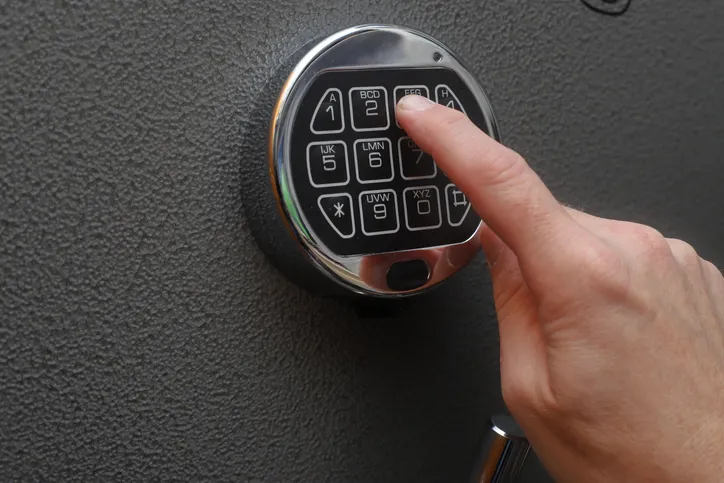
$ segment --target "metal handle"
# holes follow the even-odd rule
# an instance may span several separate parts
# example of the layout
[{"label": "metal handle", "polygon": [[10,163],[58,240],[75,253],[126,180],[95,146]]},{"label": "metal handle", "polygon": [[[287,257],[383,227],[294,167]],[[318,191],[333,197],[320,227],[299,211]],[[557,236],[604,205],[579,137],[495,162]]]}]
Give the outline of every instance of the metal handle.
[{"label": "metal handle", "polygon": [[480,452],[471,478],[469,483],[512,483],[520,471],[530,449],[530,445],[521,428],[511,416],[497,415],[490,419],[487,433],[484,437]]}]

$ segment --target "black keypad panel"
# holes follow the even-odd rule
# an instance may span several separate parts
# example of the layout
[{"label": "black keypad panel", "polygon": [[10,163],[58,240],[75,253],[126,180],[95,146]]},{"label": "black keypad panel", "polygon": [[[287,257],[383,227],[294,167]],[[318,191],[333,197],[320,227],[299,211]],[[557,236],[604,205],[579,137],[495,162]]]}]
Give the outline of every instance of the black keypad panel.
[{"label": "black keypad panel", "polygon": [[363,255],[450,245],[464,242],[473,235],[480,222],[466,197],[399,126],[395,119],[395,103],[408,94],[421,95],[467,114],[476,125],[485,130],[483,114],[471,92],[455,73],[445,68],[426,69],[384,69],[337,71],[321,73],[308,90],[298,110],[293,129],[291,142],[292,178],[299,205],[312,230],[331,251],[341,256]]}]

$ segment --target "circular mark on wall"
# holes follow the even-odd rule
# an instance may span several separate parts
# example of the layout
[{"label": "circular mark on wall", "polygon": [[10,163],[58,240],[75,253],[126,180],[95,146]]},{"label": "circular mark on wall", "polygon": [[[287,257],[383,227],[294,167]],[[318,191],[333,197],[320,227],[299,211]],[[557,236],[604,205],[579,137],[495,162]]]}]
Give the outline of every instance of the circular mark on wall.
[{"label": "circular mark on wall", "polygon": [[581,0],[590,8],[601,13],[611,15],[620,15],[626,12],[631,3],[631,0]]}]

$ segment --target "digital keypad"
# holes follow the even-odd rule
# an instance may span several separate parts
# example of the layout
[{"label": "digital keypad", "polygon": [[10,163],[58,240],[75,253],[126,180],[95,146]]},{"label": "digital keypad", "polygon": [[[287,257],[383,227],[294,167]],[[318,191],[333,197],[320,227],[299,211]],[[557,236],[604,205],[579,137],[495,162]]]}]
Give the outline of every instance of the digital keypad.
[{"label": "digital keypad", "polygon": [[315,232],[327,246],[340,255],[370,254],[462,243],[474,233],[480,223],[466,197],[438,168],[432,157],[421,149],[394,120],[396,102],[408,94],[421,95],[465,113],[480,127],[485,127],[483,115],[468,88],[453,72],[442,68],[429,69],[396,69],[328,72],[321,75],[310,88],[297,114],[292,135],[292,179],[302,212]]}]

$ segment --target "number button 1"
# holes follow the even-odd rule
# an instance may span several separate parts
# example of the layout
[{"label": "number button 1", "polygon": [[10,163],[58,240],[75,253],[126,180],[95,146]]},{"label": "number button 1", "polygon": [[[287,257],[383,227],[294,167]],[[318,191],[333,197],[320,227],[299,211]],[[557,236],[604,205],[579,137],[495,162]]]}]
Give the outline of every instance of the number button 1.
[{"label": "number button 1", "polygon": [[347,150],[346,144],[342,141],[311,142],[307,148],[307,168],[310,182],[313,187],[321,187],[342,186],[348,184],[350,179],[349,172]]},{"label": "number button 1", "polygon": [[342,97],[341,91],[336,88],[330,88],[325,91],[318,103],[314,112],[310,126],[310,130],[315,134],[330,134],[343,132],[345,127]]}]

